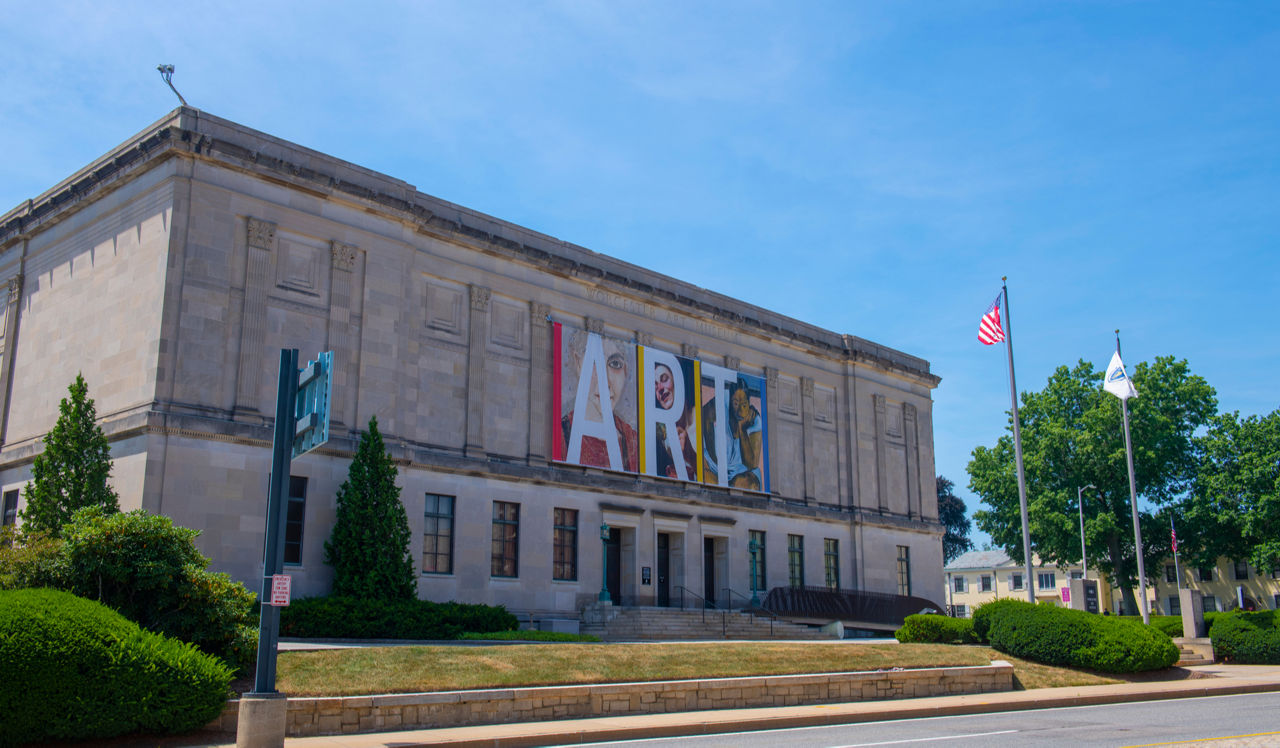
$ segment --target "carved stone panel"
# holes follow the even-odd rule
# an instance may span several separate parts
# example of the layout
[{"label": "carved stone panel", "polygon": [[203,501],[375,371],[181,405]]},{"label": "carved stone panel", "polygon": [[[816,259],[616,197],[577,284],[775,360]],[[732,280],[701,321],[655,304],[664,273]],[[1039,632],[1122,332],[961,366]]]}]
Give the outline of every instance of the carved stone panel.
[{"label": "carved stone panel", "polygon": [[247,221],[247,243],[249,247],[267,250],[273,249],[277,225],[274,223],[250,217]]},{"label": "carved stone panel", "polygon": [[277,288],[317,297],[321,296],[323,292],[322,276],[328,276],[324,261],[327,248],[321,242],[296,235],[282,233],[279,237],[279,250],[276,254],[276,268],[274,284]]},{"label": "carved stone panel", "polygon": [[356,246],[335,241],[332,242],[331,251],[331,257],[334,269],[349,272],[353,271],[356,263],[358,250]]},{"label": "carved stone panel", "polygon": [[800,389],[798,380],[787,377],[780,377],[778,383],[778,409],[780,413],[798,417],[801,412]]},{"label": "carved stone panel", "polygon": [[425,285],[425,326],[428,331],[451,340],[460,341],[465,333],[465,287],[428,278]]},{"label": "carved stone panel", "polygon": [[815,391],[815,421],[825,424],[833,424],[835,420],[835,391],[817,387]]},{"label": "carved stone panel", "polygon": [[503,299],[495,298],[491,302],[489,343],[491,348],[500,348],[509,353],[514,351],[527,355],[528,351],[527,340],[527,306]]}]

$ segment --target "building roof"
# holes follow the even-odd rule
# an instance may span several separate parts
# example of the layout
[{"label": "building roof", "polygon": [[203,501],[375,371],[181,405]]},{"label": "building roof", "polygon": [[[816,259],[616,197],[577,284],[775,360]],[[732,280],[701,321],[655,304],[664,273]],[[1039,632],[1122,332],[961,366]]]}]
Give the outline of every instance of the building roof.
[{"label": "building roof", "polygon": [[1002,550],[982,550],[965,552],[943,568],[947,571],[978,569],[988,569],[1006,566],[1010,566],[1014,563],[1008,554]]}]

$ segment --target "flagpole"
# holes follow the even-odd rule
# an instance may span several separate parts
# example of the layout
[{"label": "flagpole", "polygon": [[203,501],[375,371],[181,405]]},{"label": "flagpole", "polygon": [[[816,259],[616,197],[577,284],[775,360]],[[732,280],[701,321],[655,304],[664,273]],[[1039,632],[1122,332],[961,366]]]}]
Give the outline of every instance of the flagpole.
[{"label": "flagpole", "polygon": [[1175,563],[1175,573],[1177,581],[1177,588],[1181,589],[1183,586],[1178,555],[1176,535],[1176,529],[1174,525],[1174,519],[1171,512],[1170,517],[1171,529],[1172,547]]},{"label": "flagpole", "polygon": [[[1121,398],[1123,421],[1123,429],[1125,441],[1133,527],[1134,527],[1135,547],[1140,595],[1140,606],[1144,624],[1150,624],[1149,608],[1146,593],[1145,568],[1136,495],[1136,488],[1127,403],[1127,398]],[[1117,355],[1121,354],[1119,332],[1117,328],[1116,333],[1116,349]]]},{"label": "flagpole", "polygon": [[1025,581],[1028,601],[1035,604],[1035,595],[1033,585],[1033,569],[1029,528],[1028,509],[1020,431],[1020,423],[1012,344],[1011,319],[1009,311],[1009,300],[1007,288],[1007,275],[1002,280],[1002,292],[1005,309],[1005,340],[1007,349],[1015,447],[1016,466],[1019,494],[1025,568],[1026,577]]}]

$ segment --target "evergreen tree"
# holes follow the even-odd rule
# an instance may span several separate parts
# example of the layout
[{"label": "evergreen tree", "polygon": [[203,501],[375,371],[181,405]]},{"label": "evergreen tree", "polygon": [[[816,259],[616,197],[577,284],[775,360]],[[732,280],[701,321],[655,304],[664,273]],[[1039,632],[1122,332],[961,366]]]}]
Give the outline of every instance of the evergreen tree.
[{"label": "evergreen tree", "polygon": [[34,459],[32,468],[33,478],[26,488],[27,505],[21,513],[24,532],[44,532],[57,538],[76,510],[90,506],[99,506],[112,513],[119,510],[118,497],[108,483],[111,469],[110,448],[105,435],[97,424],[94,402],[87,396],[87,384],[80,373],[69,387],[69,397],[61,400],[59,418],[44,440],[44,451]]},{"label": "evergreen tree", "polygon": [[973,541],[968,537],[972,524],[966,515],[966,506],[962,499],[954,494],[954,482],[938,474],[936,481],[939,520],[944,528],[943,546],[944,552],[944,564],[950,562],[965,552],[973,548]]},{"label": "evergreen tree", "polygon": [[334,568],[333,595],[385,599],[411,599],[416,597],[416,580],[413,563],[409,553],[410,531],[404,507],[400,500],[400,488],[395,485],[397,471],[379,433],[375,416],[370,420],[368,432],[362,436],[346,480],[338,490],[335,522],[331,537],[325,544],[325,562]]}]

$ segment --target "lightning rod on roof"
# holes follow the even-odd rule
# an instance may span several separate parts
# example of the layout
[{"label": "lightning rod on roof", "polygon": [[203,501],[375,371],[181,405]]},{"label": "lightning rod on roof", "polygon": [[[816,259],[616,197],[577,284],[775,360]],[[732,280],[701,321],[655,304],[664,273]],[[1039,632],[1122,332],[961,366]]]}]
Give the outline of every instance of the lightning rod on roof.
[{"label": "lightning rod on roof", "polygon": [[156,67],[164,81],[179,99],[183,106],[188,106],[186,101],[173,85],[171,80],[175,69],[174,65],[170,64],[161,64]]}]

